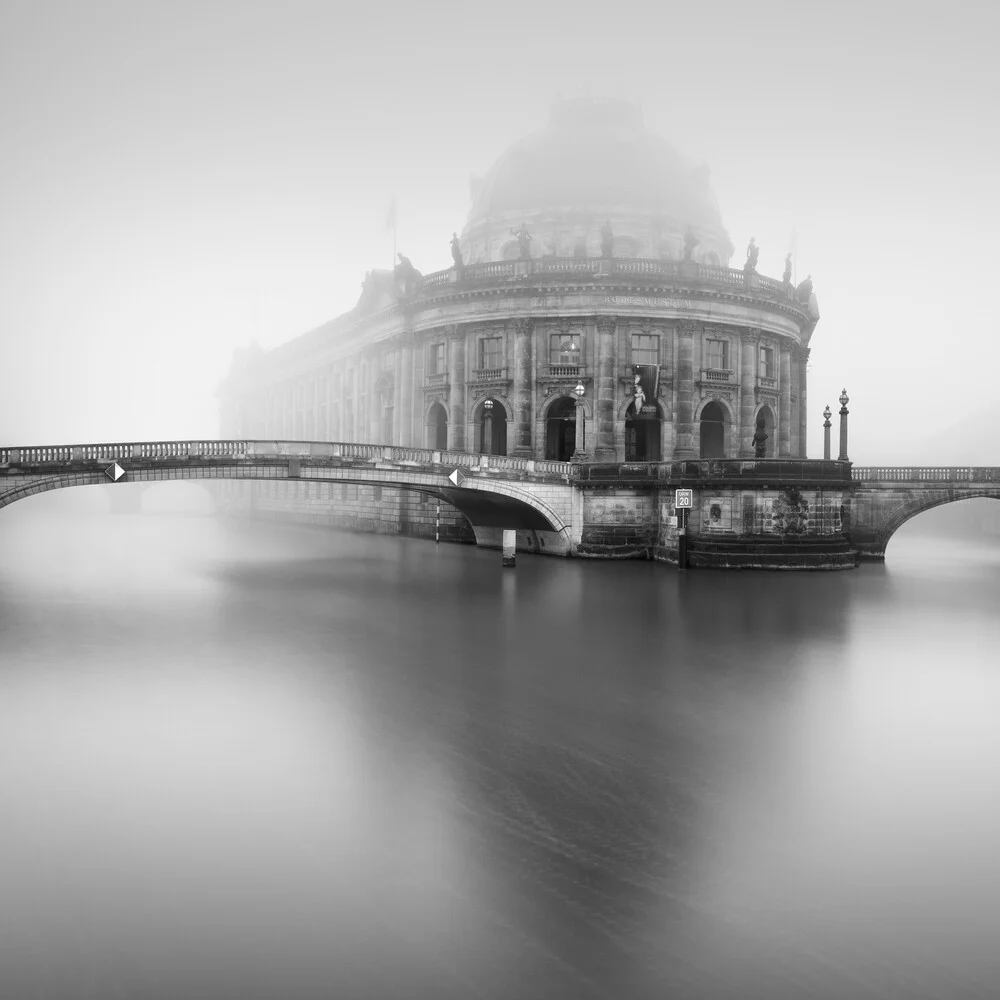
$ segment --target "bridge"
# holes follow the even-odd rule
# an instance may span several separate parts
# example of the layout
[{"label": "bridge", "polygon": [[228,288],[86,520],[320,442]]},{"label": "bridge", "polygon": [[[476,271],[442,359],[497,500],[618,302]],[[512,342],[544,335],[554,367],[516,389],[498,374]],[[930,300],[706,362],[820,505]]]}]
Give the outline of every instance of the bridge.
[{"label": "bridge", "polygon": [[853,547],[865,558],[880,560],[885,558],[886,547],[893,533],[904,523],[919,513],[950,502],[980,497],[1000,499],[1000,467],[855,467],[851,468],[851,498],[848,529]]},{"label": "bridge", "polygon": [[456,508],[470,521],[479,545],[497,545],[503,528],[533,532],[533,540],[553,555],[571,553],[572,497],[569,463],[354,443],[223,440],[194,441],[142,442],[0,448],[0,508],[35,494],[73,486],[142,483],[193,479],[290,480],[394,487],[437,496]]},{"label": "bridge", "polygon": [[[942,504],[977,497],[1000,499],[1000,467],[856,467],[846,462],[811,460],[716,460],[627,464],[566,463],[522,458],[355,443],[237,440],[202,440],[0,448],[0,508],[41,492],[75,486],[146,484],[177,479],[288,480],[392,487],[437,496],[467,517],[479,545],[498,547],[503,529],[513,529],[530,535],[529,549],[562,555],[578,554],[639,555],[668,546],[658,511],[667,512],[675,488],[691,488],[697,496],[726,495],[744,501],[748,491],[814,491],[813,496],[839,505],[839,516],[821,526],[818,512],[799,519],[800,542],[811,532],[845,537],[862,558],[883,559],[890,536],[911,517]],[[594,519],[609,503],[589,503],[594,497],[631,497],[633,513],[599,525]],[[784,528],[764,527],[774,542]]]}]

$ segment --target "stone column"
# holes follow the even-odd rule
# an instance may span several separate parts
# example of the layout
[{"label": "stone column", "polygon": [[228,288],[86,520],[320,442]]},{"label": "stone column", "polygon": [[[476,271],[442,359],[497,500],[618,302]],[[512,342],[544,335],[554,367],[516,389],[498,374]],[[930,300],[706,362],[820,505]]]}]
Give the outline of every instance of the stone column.
[{"label": "stone column", "polygon": [[791,391],[790,378],[791,360],[789,346],[782,344],[779,349],[780,369],[779,419],[777,457],[788,457],[790,453],[790,395]]},{"label": "stone column", "polygon": [[754,414],[756,399],[756,385],[759,351],[759,329],[751,328],[744,333],[741,341],[742,365],[740,395],[740,444],[738,453],[741,458],[751,458],[755,455],[752,443],[754,431]]},{"label": "stone column", "polygon": [[399,340],[394,347],[395,353],[393,391],[393,418],[392,439],[389,443],[393,445],[402,445],[402,428],[403,424],[402,415],[402,344]]},{"label": "stone column", "polygon": [[400,389],[400,395],[399,444],[404,447],[413,447],[413,438],[412,417],[414,393],[413,381],[414,377],[413,353],[414,349],[412,333],[404,333],[404,337],[399,375]]},{"label": "stone column", "polygon": [[677,422],[676,443],[673,455],[674,460],[688,460],[697,458],[694,442],[694,424],[693,420],[695,387],[694,382],[694,352],[693,339],[698,325],[693,321],[688,320],[680,322],[678,334],[678,357],[676,381],[677,387]]},{"label": "stone column", "polygon": [[586,416],[585,407],[582,401],[578,400],[575,407],[575,455],[583,457],[586,452],[586,439],[585,430]]},{"label": "stone column", "polygon": [[799,403],[800,409],[799,413],[800,427],[800,458],[807,458],[808,445],[807,438],[807,428],[808,424],[807,411],[807,366],[810,351],[808,347],[802,347],[800,353],[800,382]]},{"label": "stone column", "polygon": [[509,453],[514,456],[533,458],[532,429],[532,352],[533,320],[526,318],[514,320],[514,362],[512,398],[514,414],[513,427],[513,446]]},{"label": "stone column", "polygon": [[369,374],[368,392],[369,396],[369,424],[370,432],[367,439],[372,443],[389,443],[381,441],[382,419],[382,400],[381,393],[377,391],[376,387],[381,375],[381,352],[377,350],[372,353],[368,368]]},{"label": "stone column", "polygon": [[845,389],[841,395],[840,424],[840,452],[838,458],[839,461],[845,462],[849,461],[848,454],[848,419],[849,411],[847,407],[848,398]]},{"label": "stone column", "polygon": [[449,373],[450,391],[449,400],[448,447],[450,451],[467,451],[465,439],[466,407],[467,392],[466,379],[466,347],[465,334],[461,327],[454,326],[449,329],[449,344],[450,356]]},{"label": "stone column", "polygon": [[[617,316],[598,316],[596,320],[597,344],[594,386],[594,408],[595,440],[591,442],[594,460],[600,462],[614,462],[616,458],[615,437],[615,339],[617,324]],[[578,411],[577,415],[579,428],[582,411]]]},{"label": "stone column", "polygon": [[801,370],[800,356],[801,348],[795,344],[791,349],[790,372],[790,397],[791,401],[790,412],[790,457],[801,457],[800,435],[801,431],[801,386],[800,382]]}]

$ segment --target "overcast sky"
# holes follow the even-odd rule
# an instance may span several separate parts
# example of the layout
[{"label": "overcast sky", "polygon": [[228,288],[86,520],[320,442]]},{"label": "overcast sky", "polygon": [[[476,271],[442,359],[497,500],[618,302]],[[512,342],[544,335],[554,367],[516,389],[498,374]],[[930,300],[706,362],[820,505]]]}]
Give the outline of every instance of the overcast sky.
[{"label": "overcast sky", "polygon": [[[985,2],[668,4],[304,3],[0,0],[0,331],[4,376],[0,397],[0,442],[11,444],[217,436],[216,388],[238,344],[279,344],[354,306],[365,270],[391,263],[384,215],[394,191],[399,201],[399,245],[425,273],[450,265],[449,240],[469,212],[469,173],[483,173],[511,142],[544,124],[554,97],[590,93],[638,100],[650,126],[696,162],[707,162],[739,265],[750,235],[761,245],[760,272],[779,277],[793,228],[797,233],[797,277],[812,273],[822,315],[813,340],[809,388],[811,457],[822,455],[821,409],[846,386],[851,397],[851,457],[857,462],[1000,463],[1000,450],[990,429],[1000,367],[993,252],[1000,226],[998,5]],[[980,436],[974,448],[947,433],[963,420]]]}]

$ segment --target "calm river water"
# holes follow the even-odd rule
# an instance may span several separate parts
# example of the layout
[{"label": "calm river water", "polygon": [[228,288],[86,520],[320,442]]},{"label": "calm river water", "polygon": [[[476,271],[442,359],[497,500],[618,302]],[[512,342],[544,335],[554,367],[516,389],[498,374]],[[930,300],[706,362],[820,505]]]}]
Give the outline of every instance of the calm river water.
[{"label": "calm river water", "polygon": [[178,516],[107,516],[80,505],[74,489],[0,510],[0,996],[15,998],[435,998],[853,998],[995,998],[1000,968],[1000,549],[899,535],[885,565],[835,574],[679,573],[664,566],[521,557],[516,570],[501,570],[499,553],[400,539]]}]

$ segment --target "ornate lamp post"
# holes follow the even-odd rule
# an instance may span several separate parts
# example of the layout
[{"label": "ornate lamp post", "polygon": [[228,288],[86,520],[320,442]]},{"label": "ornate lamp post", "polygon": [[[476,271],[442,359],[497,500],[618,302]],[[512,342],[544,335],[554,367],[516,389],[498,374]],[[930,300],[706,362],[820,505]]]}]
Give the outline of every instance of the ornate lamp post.
[{"label": "ornate lamp post", "polygon": [[849,412],[847,406],[849,398],[844,388],[839,398],[841,406],[840,412],[840,452],[838,460],[844,462],[849,461],[847,448],[848,438],[848,425],[847,420]]},{"label": "ornate lamp post", "polygon": [[824,423],[824,460],[830,461],[831,457],[831,418],[832,412],[828,404],[823,411]]},{"label": "ornate lamp post", "polygon": [[491,454],[492,444],[492,409],[494,404],[492,399],[486,399],[484,402],[485,413],[483,427],[483,453],[488,455]]},{"label": "ornate lamp post", "polygon": [[574,458],[578,461],[584,459],[585,443],[585,420],[584,409],[582,401],[586,391],[585,385],[581,382],[578,382],[573,391],[577,397],[575,431],[575,441]]}]

